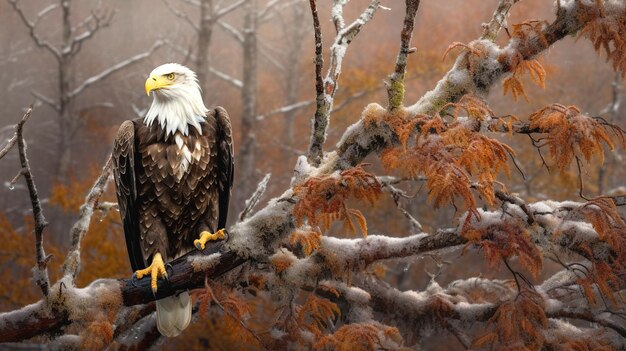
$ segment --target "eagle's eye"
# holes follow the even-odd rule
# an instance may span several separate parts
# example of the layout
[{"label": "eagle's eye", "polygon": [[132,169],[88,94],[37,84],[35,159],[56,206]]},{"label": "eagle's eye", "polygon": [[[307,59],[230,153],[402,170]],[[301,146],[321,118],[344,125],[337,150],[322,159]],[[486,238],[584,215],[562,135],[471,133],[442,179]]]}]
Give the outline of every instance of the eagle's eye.
[{"label": "eagle's eye", "polygon": [[172,80],[174,80],[175,76],[175,74],[173,73],[167,74],[167,79]]}]

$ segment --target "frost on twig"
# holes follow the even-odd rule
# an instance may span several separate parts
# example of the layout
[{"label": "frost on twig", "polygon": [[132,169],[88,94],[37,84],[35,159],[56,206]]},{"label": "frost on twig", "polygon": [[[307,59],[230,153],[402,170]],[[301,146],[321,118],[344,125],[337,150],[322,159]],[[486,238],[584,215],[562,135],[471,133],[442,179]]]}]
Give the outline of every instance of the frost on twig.
[{"label": "frost on twig", "polygon": [[265,192],[272,173],[267,173],[264,177],[258,184],[256,189],[249,199],[246,200],[244,208],[238,217],[240,221],[242,221],[247,218],[256,205],[257,205]]},{"label": "frost on twig", "polygon": [[74,224],[70,231],[71,246],[63,266],[63,276],[70,276],[72,280],[78,272],[80,267],[80,243],[83,237],[89,228],[94,211],[97,207],[99,200],[111,178],[112,171],[111,162],[111,157],[109,157],[102,170],[102,172],[85,198],[85,202],[80,209],[79,219]]}]

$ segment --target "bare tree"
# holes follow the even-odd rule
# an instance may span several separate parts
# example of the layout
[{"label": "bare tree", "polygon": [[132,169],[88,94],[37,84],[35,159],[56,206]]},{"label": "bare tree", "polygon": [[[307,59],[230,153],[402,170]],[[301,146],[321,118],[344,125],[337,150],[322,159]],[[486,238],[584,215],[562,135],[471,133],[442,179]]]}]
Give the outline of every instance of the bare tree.
[{"label": "bare tree", "polygon": [[[582,113],[576,107],[553,104],[534,113],[528,120],[511,120],[494,114],[483,97],[498,81],[521,94],[516,75],[531,69],[539,82],[544,75],[534,59],[564,37],[601,28],[590,37],[605,44],[618,70],[626,72],[626,48],[613,41],[625,36],[626,6],[623,1],[599,2],[559,1],[554,21],[545,23],[528,22],[502,48],[494,43],[515,0],[501,0],[481,38],[470,43],[451,45],[462,49],[454,64],[433,89],[409,106],[405,101],[404,73],[412,47],[412,33],[420,0],[407,0],[396,63],[387,81],[387,107],[372,103],[365,108],[358,121],[348,128],[334,149],[325,148],[325,136],[344,57],[352,39],[361,32],[381,6],[373,0],[355,21],[347,24],[342,13],[348,1],[334,0],[332,14],[337,32],[331,48],[327,73],[323,75],[321,30],[316,1],[310,0],[315,36],[316,108],[308,153],[299,157],[292,186],[256,213],[243,217],[228,229],[230,239],[173,261],[168,281],[161,281],[154,297],[148,281],[99,279],[82,289],[73,284],[80,265],[80,240],[86,233],[95,206],[108,181],[110,172],[108,161],[87,197],[79,220],[71,230],[72,246],[66,258],[63,274],[42,300],[14,311],[0,313],[0,342],[24,340],[44,332],[55,335],[80,329],[80,335],[64,335],[55,339],[56,346],[77,348],[92,335],[86,327],[95,320],[109,324],[112,332],[106,341],[121,349],[148,348],[156,339],[152,300],[197,287],[212,295],[209,279],[234,290],[254,284],[280,307],[269,333],[257,338],[262,348],[281,349],[295,348],[338,349],[359,344],[364,349],[395,349],[420,344],[425,335],[433,332],[454,337],[462,348],[523,349],[623,349],[626,345],[623,296],[625,290],[626,224],[616,207],[626,205],[626,196],[602,197],[583,202],[553,200],[529,202],[501,188],[495,178],[509,158],[510,146],[487,135],[497,133],[541,136],[560,169],[580,159],[602,152],[602,145],[618,142],[626,133],[617,126]],[[457,224],[398,238],[387,235],[369,235],[364,215],[347,200],[376,202],[385,188],[401,197],[394,184],[424,180],[435,205],[451,204],[463,209]],[[474,276],[462,277],[443,287],[438,281],[438,272],[430,273],[430,283],[421,291],[401,291],[366,268],[387,259],[430,257],[443,267],[441,254],[464,251],[480,253],[490,265],[502,265],[510,275],[508,280]],[[388,168],[407,172],[407,178],[380,178],[366,171],[362,160],[377,153]],[[346,231],[363,232],[363,239],[342,239],[323,235],[332,221],[343,221]],[[559,269],[552,274],[541,275],[544,259],[553,261]],[[245,207],[252,209],[265,185],[264,181]],[[4,155],[17,141],[11,141],[0,154]],[[301,293],[306,294],[305,303],[295,298]],[[406,216],[419,229],[419,221]]]},{"label": "bare tree", "polygon": [[[74,115],[75,102],[87,88],[105,79],[111,75],[147,57],[164,43],[158,41],[147,51],[136,55],[115,64],[77,84],[73,84],[72,67],[84,44],[100,31],[110,25],[115,12],[104,10],[99,4],[88,17],[75,24],[70,21],[71,8],[71,1],[65,0],[50,4],[37,13],[33,20],[29,18],[20,5],[19,0],[7,0],[28,30],[33,43],[51,54],[54,58],[58,67],[58,91],[56,97],[52,98],[38,91],[32,92],[35,97],[55,110],[59,115],[58,124],[59,135],[58,146],[58,159],[57,176],[65,175],[71,164],[71,146],[72,140],[80,125]],[[37,32],[37,26],[43,18],[58,10],[61,10],[61,39],[60,44],[56,45],[43,34]]]}]

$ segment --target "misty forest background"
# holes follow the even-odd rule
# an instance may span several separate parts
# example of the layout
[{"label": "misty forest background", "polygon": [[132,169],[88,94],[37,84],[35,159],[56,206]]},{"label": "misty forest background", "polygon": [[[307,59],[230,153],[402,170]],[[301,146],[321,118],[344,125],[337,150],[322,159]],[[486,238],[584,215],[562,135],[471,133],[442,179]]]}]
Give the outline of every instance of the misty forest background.
[{"label": "misty forest background", "polygon": [[[22,1],[17,4],[30,22],[43,13],[34,34],[46,44],[38,46],[11,1],[0,1],[0,142],[13,136],[13,127],[29,104],[34,103],[34,111],[25,133],[31,165],[50,225],[45,232],[46,250],[55,255],[50,265],[53,278],[69,242],[68,231],[86,194],[108,156],[117,127],[125,120],[141,117],[153,98],[146,96],[143,85],[152,68],[167,62],[180,62],[198,72],[207,107],[224,106],[231,117],[235,139],[236,167],[229,223],[233,223],[257,184],[268,173],[272,174],[264,200],[270,199],[289,186],[297,156],[306,153],[315,106],[314,43],[309,1],[272,0],[226,1],[213,0],[213,11],[194,0],[72,1],[65,28],[62,7],[48,8],[48,1]],[[571,37],[558,42],[540,60],[548,75],[545,89],[527,89],[528,99],[515,100],[496,86],[488,98],[495,113],[525,116],[552,102],[574,103],[591,116],[600,115],[625,128],[622,80],[588,42]],[[333,145],[369,102],[386,103],[386,91],[381,81],[393,70],[404,9],[400,0],[383,3],[392,10],[380,10],[352,44],[345,58],[327,145]],[[454,58],[441,59],[451,42],[469,42],[482,34],[481,24],[490,18],[497,0],[448,0],[444,1],[422,1],[412,41],[418,52],[410,56],[406,81],[406,101],[414,101],[433,87],[451,65]],[[30,277],[34,253],[30,233],[33,226],[27,189],[21,181],[10,184],[19,168],[17,152],[7,155],[0,168],[0,274],[11,283],[0,286],[0,311],[9,311],[40,299],[40,293]],[[579,199],[580,186],[576,164],[563,173],[549,173],[525,136],[512,136],[509,140],[526,179],[512,167],[508,191],[517,193],[528,202],[545,199]],[[114,211],[96,219],[83,243],[83,267],[78,278],[78,286],[99,277],[122,278],[131,275],[118,214]],[[394,260],[376,267],[401,289],[424,289],[434,271],[442,285],[459,276],[507,277],[506,269],[489,269],[472,253],[454,257],[455,265],[425,257]],[[619,150],[607,155],[604,166],[592,163],[583,169],[585,195],[624,193],[624,164]],[[240,338],[225,324],[213,320],[209,331],[199,329],[212,318],[210,313],[197,319],[181,338],[160,344],[164,348],[211,346],[220,350]],[[374,206],[363,209],[371,233],[383,232],[392,236],[405,236],[415,230],[387,194]],[[425,191],[417,184],[406,190],[415,197],[404,205],[407,211],[420,220],[424,230],[451,226],[456,211],[451,206],[434,212]],[[554,1],[524,0],[512,9],[509,24],[530,18],[549,19],[554,17]],[[325,50],[330,46],[334,31],[330,16],[330,1],[318,2]],[[369,2],[353,0],[345,9],[345,18],[354,19]],[[454,339],[433,335],[430,350],[458,346]],[[69,53],[62,52],[63,40],[92,32]],[[250,326],[263,325],[264,305],[262,301],[253,308]],[[370,170],[381,169],[377,157],[369,157]],[[346,236],[337,225],[330,230],[337,235]],[[115,201],[111,186],[105,199]],[[59,57],[52,53],[47,44],[57,48]],[[201,23],[201,12],[208,18]]]}]

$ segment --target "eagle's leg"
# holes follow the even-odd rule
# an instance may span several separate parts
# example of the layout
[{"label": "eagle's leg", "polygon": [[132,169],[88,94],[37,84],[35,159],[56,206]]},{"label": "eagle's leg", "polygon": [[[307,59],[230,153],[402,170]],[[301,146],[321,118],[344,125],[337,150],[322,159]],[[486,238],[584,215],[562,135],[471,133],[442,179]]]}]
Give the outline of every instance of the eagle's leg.
[{"label": "eagle's leg", "polygon": [[225,238],[224,229],[221,229],[214,233],[214,234],[207,231],[202,231],[199,239],[194,240],[194,246],[199,250],[204,250],[206,242],[216,240],[223,239]]},{"label": "eagle's leg", "polygon": [[139,270],[135,272],[137,279],[141,279],[145,276],[150,275],[151,279],[151,288],[155,294],[157,290],[157,279],[162,278],[167,278],[167,274],[163,260],[161,254],[157,252],[153,257],[151,265],[145,269]]}]

